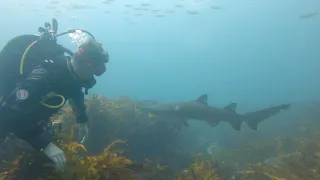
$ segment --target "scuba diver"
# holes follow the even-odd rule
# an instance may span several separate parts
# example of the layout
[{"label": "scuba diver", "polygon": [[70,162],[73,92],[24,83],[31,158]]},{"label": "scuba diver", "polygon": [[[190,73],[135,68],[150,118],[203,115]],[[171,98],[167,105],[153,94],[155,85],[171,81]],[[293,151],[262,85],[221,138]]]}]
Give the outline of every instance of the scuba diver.
[{"label": "scuba diver", "polygon": [[54,162],[57,169],[64,172],[66,164],[66,158],[64,152],[57,146],[52,141],[53,134],[43,130],[44,124],[48,123],[51,116],[57,113],[68,99],[76,116],[79,127],[79,136],[83,144],[88,137],[88,118],[85,110],[84,97],[88,90],[96,84],[95,76],[101,76],[106,70],[106,65],[110,59],[108,54],[88,31],[80,30],[91,36],[81,44],[75,53],[57,43],[57,37],[66,34],[70,34],[79,30],[71,30],[63,33],[57,34],[58,24],[54,18],[52,24],[48,23],[38,29],[41,35],[22,35],[14,38],[7,43],[0,53],[0,94],[1,98],[0,109],[0,139],[4,139],[10,132],[29,143],[33,148],[42,152]]}]

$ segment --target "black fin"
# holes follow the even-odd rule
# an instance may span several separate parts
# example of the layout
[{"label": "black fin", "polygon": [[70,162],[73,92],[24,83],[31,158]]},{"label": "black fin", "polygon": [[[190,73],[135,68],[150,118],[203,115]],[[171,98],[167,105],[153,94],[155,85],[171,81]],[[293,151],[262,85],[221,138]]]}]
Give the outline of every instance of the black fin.
[{"label": "black fin", "polygon": [[244,116],[249,127],[254,130],[256,131],[258,128],[258,124],[262,121],[269,118],[274,115],[279,113],[282,110],[286,110],[292,105],[288,104],[283,104],[281,105],[272,107],[263,109],[258,111],[246,113]]},{"label": "black fin", "polygon": [[252,130],[257,131],[258,127],[258,123],[261,121],[247,121],[248,126],[249,126]]},{"label": "black fin", "polygon": [[204,94],[202,95],[196,99],[196,101],[202,104],[208,105],[207,101],[208,99],[208,95],[206,94]]},{"label": "black fin", "polygon": [[236,119],[233,121],[229,122],[229,123],[232,127],[233,129],[237,131],[241,131],[241,129],[242,121],[240,119]]},{"label": "black fin", "polygon": [[224,107],[225,110],[233,112],[237,112],[236,111],[237,104],[236,103],[232,103]]}]

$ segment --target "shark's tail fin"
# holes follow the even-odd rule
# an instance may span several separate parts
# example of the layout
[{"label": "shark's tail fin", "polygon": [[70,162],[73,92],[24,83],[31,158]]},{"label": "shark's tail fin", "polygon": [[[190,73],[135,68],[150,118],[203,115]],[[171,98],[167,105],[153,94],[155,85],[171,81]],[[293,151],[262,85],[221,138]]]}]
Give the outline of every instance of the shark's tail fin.
[{"label": "shark's tail fin", "polygon": [[292,105],[288,104],[284,104],[282,105],[276,106],[264,109],[257,111],[244,114],[243,117],[248,125],[251,129],[256,130],[258,129],[258,124],[262,121],[278,113],[282,110],[286,110],[287,109]]}]

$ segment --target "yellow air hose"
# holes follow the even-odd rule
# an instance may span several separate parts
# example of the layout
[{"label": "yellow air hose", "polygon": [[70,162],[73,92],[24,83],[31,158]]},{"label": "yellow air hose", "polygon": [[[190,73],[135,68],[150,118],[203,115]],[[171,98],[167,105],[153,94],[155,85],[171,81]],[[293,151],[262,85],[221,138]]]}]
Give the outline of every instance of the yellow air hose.
[{"label": "yellow air hose", "polygon": [[[53,109],[60,108],[65,104],[66,100],[64,96],[57,94],[53,92],[49,92],[40,102],[40,104],[48,108]],[[23,75],[24,71],[24,66],[26,57],[31,48],[39,41],[35,41],[29,45],[25,51],[22,57],[20,64],[20,75]],[[46,101],[52,98],[56,98],[54,97],[59,97],[61,99],[61,103],[57,105],[50,105],[45,102]],[[2,96],[0,99],[1,102],[2,98]]]},{"label": "yellow air hose", "polygon": [[[64,96],[57,94],[53,92],[51,92],[47,94],[42,100],[41,102],[40,100],[40,104],[48,108],[53,109],[59,108],[63,106],[65,104],[66,100]],[[57,105],[50,105],[45,102],[46,101],[49,99],[54,98],[57,97],[61,99],[61,103]]]},{"label": "yellow air hose", "polygon": [[29,45],[25,51],[22,57],[20,64],[20,74],[21,76],[24,72],[24,69],[25,59],[29,51],[38,41],[35,41]]}]

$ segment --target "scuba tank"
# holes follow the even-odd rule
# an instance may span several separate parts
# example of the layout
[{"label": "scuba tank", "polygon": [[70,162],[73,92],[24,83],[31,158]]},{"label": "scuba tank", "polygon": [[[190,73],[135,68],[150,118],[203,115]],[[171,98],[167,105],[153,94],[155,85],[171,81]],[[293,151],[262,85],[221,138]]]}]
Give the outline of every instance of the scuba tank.
[{"label": "scuba tank", "polygon": [[[58,34],[58,23],[56,19],[53,19],[51,24],[47,22],[44,25],[44,27],[39,27],[38,30],[41,36],[28,34],[18,36],[10,40],[0,52],[0,102],[15,86],[16,82],[27,75],[36,66],[42,64],[44,60],[50,60],[55,58],[55,57],[64,55],[65,53],[72,57],[73,55],[72,51],[62,46],[57,43],[57,37],[67,34],[74,33],[80,29],[75,29],[71,30]],[[87,31],[81,29],[80,31],[84,32],[89,35],[94,39],[93,35]]]}]

